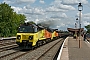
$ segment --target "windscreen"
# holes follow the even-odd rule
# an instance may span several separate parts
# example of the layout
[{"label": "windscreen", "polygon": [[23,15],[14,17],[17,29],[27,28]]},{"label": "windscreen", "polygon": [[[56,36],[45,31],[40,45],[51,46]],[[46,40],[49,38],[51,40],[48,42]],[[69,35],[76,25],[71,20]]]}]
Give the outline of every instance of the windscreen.
[{"label": "windscreen", "polygon": [[25,33],[33,33],[34,31],[34,27],[32,26],[20,26],[18,30],[18,32]]}]

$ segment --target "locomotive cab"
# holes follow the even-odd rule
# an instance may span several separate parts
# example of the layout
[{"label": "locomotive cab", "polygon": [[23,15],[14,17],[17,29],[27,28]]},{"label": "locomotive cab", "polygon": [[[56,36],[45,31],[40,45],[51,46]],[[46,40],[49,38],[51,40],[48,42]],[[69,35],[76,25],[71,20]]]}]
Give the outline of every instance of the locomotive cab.
[{"label": "locomotive cab", "polygon": [[38,33],[37,32],[38,30],[36,25],[32,24],[25,24],[20,26],[19,26],[17,34],[16,42],[19,46],[21,48],[25,48],[25,49],[33,46],[36,45],[36,41],[38,41],[38,34],[37,36]]}]

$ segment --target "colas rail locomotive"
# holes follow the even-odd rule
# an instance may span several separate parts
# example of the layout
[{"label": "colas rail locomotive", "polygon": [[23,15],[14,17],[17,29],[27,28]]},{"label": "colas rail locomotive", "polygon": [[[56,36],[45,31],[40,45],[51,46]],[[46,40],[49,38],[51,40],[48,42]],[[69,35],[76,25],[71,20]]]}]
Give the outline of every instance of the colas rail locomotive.
[{"label": "colas rail locomotive", "polygon": [[17,36],[16,41],[16,42],[19,46],[19,48],[24,49],[31,49],[39,46],[49,42],[55,39],[60,37],[58,31],[57,33],[57,29],[51,29],[47,27],[42,26],[34,24],[27,23],[23,23],[25,24],[20,25],[18,29],[17,35],[15,36]]}]

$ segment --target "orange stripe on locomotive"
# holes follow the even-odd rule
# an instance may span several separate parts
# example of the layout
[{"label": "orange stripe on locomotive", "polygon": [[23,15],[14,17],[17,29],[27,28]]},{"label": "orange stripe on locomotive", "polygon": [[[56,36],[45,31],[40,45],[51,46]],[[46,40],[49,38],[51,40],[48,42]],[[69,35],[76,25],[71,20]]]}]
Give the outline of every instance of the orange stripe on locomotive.
[{"label": "orange stripe on locomotive", "polygon": [[47,39],[51,39],[52,35],[53,34],[45,29],[45,38]]}]

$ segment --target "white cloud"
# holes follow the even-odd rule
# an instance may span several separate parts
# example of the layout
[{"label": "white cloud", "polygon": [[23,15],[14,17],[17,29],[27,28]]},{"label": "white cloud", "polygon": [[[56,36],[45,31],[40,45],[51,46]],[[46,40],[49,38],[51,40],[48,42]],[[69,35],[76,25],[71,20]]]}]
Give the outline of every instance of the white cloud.
[{"label": "white cloud", "polygon": [[[45,14],[45,10],[44,10],[41,8],[36,7],[35,9],[35,7],[31,7],[29,8],[26,6],[23,7],[23,8],[18,11],[21,13],[33,15],[44,15]],[[17,9],[18,8],[14,9],[17,10]]]},{"label": "white cloud", "polygon": [[67,15],[64,13],[63,12],[61,16],[65,18],[67,18]]},{"label": "white cloud", "polygon": [[5,2],[9,4],[20,4],[25,3],[23,4],[28,3],[33,3],[37,0],[5,0],[2,2]]},{"label": "white cloud", "polygon": [[27,9],[31,9],[33,8],[29,5],[26,5],[25,8]]},{"label": "white cloud", "polygon": [[36,19],[35,21],[36,25],[40,20],[38,19]]},{"label": "white cloud", "polygon": [[43,0],[38,1],[42,4],[46,3],[43,1],[45,0]]},{"label": "white cloud", "polygon": [[33,3],[37,0],[15,0],[19,3]]},{"label": "white cloud", "polygon": [[[44,10],[40,7],[32,7],[29,5],[23,7],[22,8],[13,6],[12,7],[16,13],[24,14],[26,17],[27,21],[25,22],[30,21],[34,21],[35,23],[39,23],[39,22],[44,20],[45,18],[44,13],[45,15],[45,10]],[[40,18],[41,16],[41,20]],[[44,18],[43,19],[43,17],[44,17]]]},{"label": "white cloud", "polygon": [[69,5],[64,5],[60,2],[63,2],[60,0],[56,0],[49,5],[51,5],[58,9],[67,10],[75,10],[75,8],[73,6]]},{"label": "white cloud", "polygon": [[90,17],[90,13],[86,13],[88,14],[83,14],[83,17]]},{"label": "white cloud", "polygon": [[61,4],[62,1],[60,0],[56,0],[54,1],[49,5],[57,5]]},{"label": "white cloud", "polygon": [[84,4],[87,4],[89,2],[86,0],[80,0],[78,1]]},{"label": "white cloud", "polygon": [[87,14],[83,14],[82,19],[86,21],[89,21],[90,19],[90,13],[85,13]]},{"label": "white cloud", "polygon": [[[8,4],[12,4],[16,1],[10,0],[4,0],[2,1]],[[12,3],[12,1],[13,1],[13,2]]]},{"label": "white cloud", "polygon": [[73,6],[67,5],[60,4],[58,7],[59,8],[67,10],[75,10],[75,8]]},{"label": "white cloud", "polygon": [[15,7],[13,6],[10,8],[14,9],[15,12],[18,13],[23,9],[19,7]]},{"label": "white cloud", "polygon": [[84,17],[84,19],[86,19],[90,20],[90,17]]},{"label": "white cloud", "polygon": [[80,1],[76,0],[62,0],[62,4],[73,5],[75,5]]},{"label": "white cloud", "polygon": [[76,5],[81,2],[81,3],[86,4],[89,2],[86,0],[62,0],[62,4],[71,5]]},{"label": "white cloud", "polygon": [[86,21],[83,21],[84,26],[86,26],[90,24],[90,22]]},{"label": "white cloud", "polygon": [[55,26],[58,28],[61,26],[59,25]]},{"label": "white cloud", "polygon": [[33,12],[37,14],[45,15],[44,14],[45,11],[43,9],[39,8],[34,8]]},{"label": "white cloud", "polygon": [[66,10],[60,9],[54,6],[49,6],[51,7],[46,8],[46,12],[64,12],[68,10]]},{"label": "white cloud", "polygon": [[58,19],[67,18],[67,15],[64,13],[56,13],[58,14],[53,14],[55,15],[51,16],[51,18]]}]

